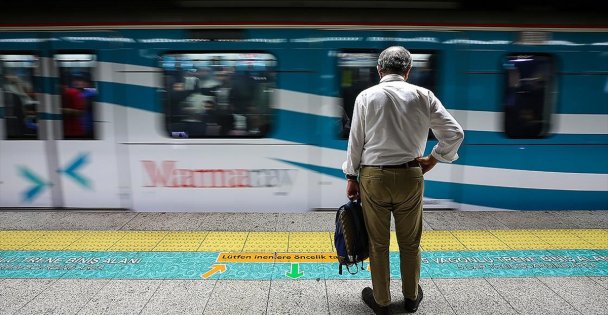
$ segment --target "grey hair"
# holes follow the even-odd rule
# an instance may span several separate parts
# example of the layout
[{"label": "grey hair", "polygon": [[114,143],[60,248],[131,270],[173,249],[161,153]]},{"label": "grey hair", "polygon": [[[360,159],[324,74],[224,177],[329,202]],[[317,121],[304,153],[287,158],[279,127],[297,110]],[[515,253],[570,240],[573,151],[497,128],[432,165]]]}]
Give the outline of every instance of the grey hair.
[{"label": "grey hair", "polygon": [[380,68],[380,72],[385,74],[389,73],[394,74],[402,74],[407,68],[411,66],[412,59],[409,51],[401,46],[391,46],[383,51],[379,56],[378,60],[378,64]]}]

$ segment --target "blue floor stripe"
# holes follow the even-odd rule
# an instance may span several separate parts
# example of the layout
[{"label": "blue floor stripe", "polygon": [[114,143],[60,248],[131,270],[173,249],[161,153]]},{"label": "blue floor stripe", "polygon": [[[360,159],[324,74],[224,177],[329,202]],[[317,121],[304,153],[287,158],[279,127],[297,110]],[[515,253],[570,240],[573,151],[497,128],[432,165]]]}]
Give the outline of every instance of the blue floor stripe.
[{"label": "blue floor stripe", "polygon": [[[0,256],[0,278],[57,278],[80,279],[202,279],[202,275],[208,273],[210,279],[268,280],[273,279],[370,279],[370,271],[358,269],[358,273],[338,275],[338,263],[298,263],[296,276],[290,276],[293,267],[291,263],[221,263],[226,267],[225,271],[212,272],[219,253],[215,252],[98,252],[76,251],[1,251]],[[422,278],[446,278],[572,276],[608,276],[608,250],[515,250],[493,251],[441,251],[423,252],[421,274]],[[400,279],[399,264],[399,253],[390,252],[391,279]]]}]

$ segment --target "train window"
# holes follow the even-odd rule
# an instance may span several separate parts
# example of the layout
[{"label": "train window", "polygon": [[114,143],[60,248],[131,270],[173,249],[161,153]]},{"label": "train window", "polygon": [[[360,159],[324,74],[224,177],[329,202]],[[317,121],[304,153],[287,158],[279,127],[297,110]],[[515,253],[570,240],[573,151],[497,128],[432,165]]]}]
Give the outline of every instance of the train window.
[{"label": "train window", "polygon": [[0,98],[0,107],[4,107],[4,114],[6,133],[6,139],[38,139],[38,124],[37,115],[39,103],[35,93],[34,82],[34,76],[38,66],[38,57],[31,55],[0,55],[0,85],[1,89]]},{"label": "train window", "polygon": [[276,83],[276,58],[268,53],[184,53],[182,54],[168,54],[161,57],[165,86],[164,97],[166,126],[170,136],[175,138],[252,137],[258,138],[266,136],[271,124],[271,102]]},{"label": "train window", "polygon": [[555,91],[554,79],[555,75],[553,59],[547,55],[519,54],[508,56],[503,64],[505,80],[504,105],[504,125],[507,138],[541,138],[547,136],[550,126],[550,118],[554,101],[553,95]]},{"label": "train window", "polygon": [[[340,79],[340,91],[343,103],[343,117],[341,122],[340,137],[344,139],[348,138],[350,130],[350,123],[353,112],[355,100],[359,93],[365,89],[377,84],[379,81],[379,77],[376,68],[378,57],[380,52],[351,52],[345,51],[337,54]],[[416,51],[409,50],[412,56],[412,67],[407,82],[424,87],[436,93],[436,54],[428,52]],[[435,138],[429,129],[429,139]]]},{"label": "train window", "polygon": [[95,113],[94,106],[97,95],[97,89],[94,83],[93,72],[95,68],[96,60],[96,56],[91,54],[74,53],[72,54],[59,54],[55,55],[55,61],[59,71],[61,103],[63,122],[63,139],[69,140],[73,139],[90,140],[95,139],[95,127],[94,129]]}]

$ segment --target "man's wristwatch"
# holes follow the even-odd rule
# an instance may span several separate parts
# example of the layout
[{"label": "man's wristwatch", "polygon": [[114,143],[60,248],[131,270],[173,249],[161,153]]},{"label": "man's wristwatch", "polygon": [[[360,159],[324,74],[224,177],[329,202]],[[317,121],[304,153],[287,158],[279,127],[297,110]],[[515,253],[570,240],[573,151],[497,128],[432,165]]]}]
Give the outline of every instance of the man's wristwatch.
[{"label": "man's wristwatch", "polygon": [[358,177],[359,176],[355,175],[346,174],[346,179],[349,180],[354,181],[358,181]]}]

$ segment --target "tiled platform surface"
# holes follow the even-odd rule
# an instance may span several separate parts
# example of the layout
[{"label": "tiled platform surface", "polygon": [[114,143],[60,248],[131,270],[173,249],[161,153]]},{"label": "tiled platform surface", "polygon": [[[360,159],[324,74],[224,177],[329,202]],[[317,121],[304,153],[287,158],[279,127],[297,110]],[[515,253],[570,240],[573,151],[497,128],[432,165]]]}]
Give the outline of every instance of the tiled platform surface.
[{"label": "tiled platform surface", "polygon": [[[0,279],[0,314],[370,314],[369,309],[360,301],[360,289],[371,284],[369,280],[172,280],[45,279]],[[422,279],[421,283],[425,291],[425,299],[417,314],[608,314],[608,277],[521,277],[515,278]],[[301,214],[265,213],[140,213],[109,211],[30,211],[0,211],[0,230],[5,235],[27,230],[53,231],[64,230],[77,231],[69,234],[72,238],[86,230],[105,231],[168,231],[151,233],[150,243],[163,234],[167,247],[175,246],[167,235],[182,235],[171,231],[198,231],[196,235],[208,235],[215,231],[254,232],[333,232],[334,212],[313,212]],[[581,230],[608,229],[608,211],[471,212],[427,211],[424,218],[425,235],[439,235],[446,231],[474,230],[492,234],[508,245],[507,239],[500,230],[523,229],[542,239],[543,230]],[[402,299],[399,293],[400,281],[395,279],[392,283],[394,313],[401,313]],[[67,246],[102,246],[97,243],[87,245],[85,237],[81,243],[66,240]],[[450,232],[453,237],[464,240],[476,233]],[[586,245],[603,244],[602,240],[595,239]],[[110,238],[111,246],[121,246]],[[288,238],[298,233],[286,233]]]}]

